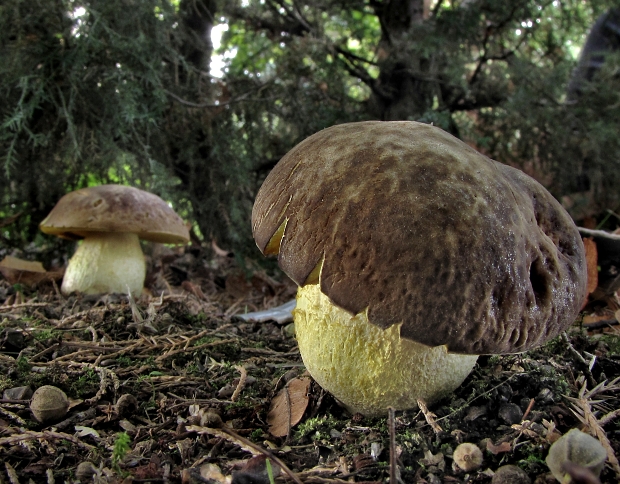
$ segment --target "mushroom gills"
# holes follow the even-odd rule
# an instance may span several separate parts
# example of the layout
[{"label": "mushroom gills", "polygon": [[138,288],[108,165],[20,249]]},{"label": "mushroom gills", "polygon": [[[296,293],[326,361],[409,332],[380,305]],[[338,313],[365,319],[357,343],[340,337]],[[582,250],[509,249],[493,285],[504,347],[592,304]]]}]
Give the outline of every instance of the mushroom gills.
[{"label": "mushroom gills", "polygon": [[108,293],[114,292],[125,293],[129,291],[136,296],[140,295],[146,275],[146,266],[138,235],[129,233],[93,233],[83,240],[70,260],[66,270],[61,288],[61,292],[66,295],[76,291],[87,294]]},{"label": "mushroom gills", "polygon": [[465,355],[449,353],[445,346],[430,347],[400,337],[400,323],[384,330],[368,322],[366,311],[353,316],[335,305],[320,290],[316,283],[298,288],[297,306],[294,312],[295,329],[302,358],[306,367],[315,380],[344,404],[348,410],[370,416],[384,416],[389,406],[398,410],[416,407],[418,398],[430,405],[455,390],[471,372],[477,360],[477,355]]}]

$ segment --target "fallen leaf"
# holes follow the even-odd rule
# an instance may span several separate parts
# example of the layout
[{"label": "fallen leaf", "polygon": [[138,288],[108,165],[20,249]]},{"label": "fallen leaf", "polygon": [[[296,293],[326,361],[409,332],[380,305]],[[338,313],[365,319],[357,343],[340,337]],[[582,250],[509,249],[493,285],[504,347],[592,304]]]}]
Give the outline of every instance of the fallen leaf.
[{"label": "fallen leaf", "polygon": [[596,242],[590,237],[585,237],[583,240],[585,250],[587,271],[587,295],[591,294],[598,286],[598,254]]},{"label": "fallen leaf", "polygon": [[99,433],[97,431],[92,428],[83,426],[75,425],[76,436],[81,437],[91,436],[97,439],[101,438],[100,437]]},{"label": "fallen leaf", "polygon": [[8,226],[15,222],[17,220],[23,215],[23,212],[18,212],[18,213],[0,220],[0,228]]},{"label": "fallen leaf", "polygon": [[291,379],[287,384],[272,400],[267,418],[267,422],[269,425],[269,432],[276,437],[282,437],[288,435],[290,429],[302,419],[308,404],[309,399],[308,394],[311,382],[310,378],[304,377]]},{"label": "fallen leaf", "polygon": [[20,283],[26,285],[33,285],[38,283],[47,278],[48,274],[40,262],[33,261],[29,261],[10,256],[6,256],[0,263],[0,272],[10,284]]},{"label": "fallen leaf", "polygon": [[219,467],[216,464],[208,463],[200,466],[200,476],[204,479],[208,481],[215,481],[222,484],[228,484],[230,481],[230,477],[223,475]]},{"label": "fallen leaf", "polygon": [[439,452],[437,454],[433,454],[430,450],[426,449],[424,452],[424,458],[419,462],[426,466],[436,466],[442,469],[445,467],[445,461],[443,453]]},{"label": "fallen leaf", "polygon": [[225,280],[225,288],[226,292],[236,298],[243,299],[249,297],[252,291],[252,286],[243,273],[239,272],[235,272],[227,276]]},{"label": "fallen leaf", "polygon": [[[243,483],[265,484],[269,484],[270,480],[267,465],[268,458],[264,455],[259,455],[248,459],[243,467],[239,471],[232,473],[232,484]],[[280,467],[274,462],[270,460],[269,464],[271,468],[272,477],[277,478],[280,474]]]},{"label": "fallen leaf", "polygon": [[510,452],[511,450],[511,446],[510,442],[500,442],[502,443],[495,445],[489,438],[487,441],[486,449],[490,452],[495,455],[497,455],[500,453]]}]

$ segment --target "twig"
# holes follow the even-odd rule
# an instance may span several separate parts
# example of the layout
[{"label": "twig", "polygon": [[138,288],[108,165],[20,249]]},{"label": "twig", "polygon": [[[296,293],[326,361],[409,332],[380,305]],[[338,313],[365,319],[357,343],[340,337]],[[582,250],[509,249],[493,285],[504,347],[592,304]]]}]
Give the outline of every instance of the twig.
[{"label": "twig", "polygon": [[62,439],[67,440],[81,447],[91,450],[95,449],[95,447],[83,442],[72,435],[60,432],[46,431],[38,432],[26,430],[23,434],[13,435],[9,437],[0,438],[0,446],[17,444],[17,443],[28,440],[43,439],[47,440],[58,439]]},{"label": "twig", "polygon": [[562,337],[567,345],[569,350],[574,357],[578,359],[579,362],[583,364],[584,371],[588,379],[589,384],[594,388],[597,384],[590,370],[589,364],[577,350],[573,346],[566,332],[562,332]]},{"label": "twig", "polygon": [[247,380],[247,372],[245,368],[241,365],[236,365],[235,368],[240,372],[240,376],[239,381],[231,397],[231,402],[236,402],[244,387]]},{"label": "twig", "polygon": [[[604,382],[598,385],[593,389],[586,393],[587,384],[585,382],[579,392],[578,398],[566,397],[572,402],[573,412],[585,425],[590,434],[596,437],[605,449],[607,453],[608,460],[618,480],[620,480],[620,464],[617,458],[609,440],[604,430],[594,414],[592,410],[590,399],[591,397],[608,389]],[[609,386],[615,388],[617,378]]]},{"label": "twig", "polygon": [[188,348],[188,349],[181,348],[176,350],[172,350],[156,358],[156,362],[158,363],[177,354],[184,353],[188,351],[195,351],[210,347],[226,344],[233,343],[237,343],[240,341],[236,338],[231,338],[212,342]]},{"label": "twig", "polygon": [[422,399],[417,399],[417,403],[427,422],[431,427],[436,435],[444,430],[437,424],[435,419],[436,415],[428,410],[428,407]]},{"label": "twig", "polygon": [[527,408],[523,415],[522,419],[522,422],[526,420],[526,419],[533,407],[535,402],[535,399],[531,398]]},{"label": "twig", "polygon": [[602,426],[604,426],[615,418],[620,415],[620,409],[617,409],[613,411],[606,414],[598,420],[598,423]]},{"label": "twig", "polygon": [[5,468],[7,472],[8,477],[11,484],[19,484],[19,479],[15,470],[8,462],[5,462]]},{"label": "twig", "polygon": [[225,439],[237,445],[254,455],[263,454],[273,461],[277,463],[292,480],[297,484],[303,484],[297,475],[280,459],[268,450],[264,449],[251,441],[242,437],[227,427],[223,427],[219,429],[197,426],[188,426],[185,430],[196,432],[200,434],[208,434]]},{"label": "twig", "polygon": [[390,453],[389,462],[389,484],[398,484],[397,475],[398,477],[398,471],[396,451],[396,442],[395,419],[395,411],[393,407],[388,407],[388,417],[389,439],[389,449]]}]

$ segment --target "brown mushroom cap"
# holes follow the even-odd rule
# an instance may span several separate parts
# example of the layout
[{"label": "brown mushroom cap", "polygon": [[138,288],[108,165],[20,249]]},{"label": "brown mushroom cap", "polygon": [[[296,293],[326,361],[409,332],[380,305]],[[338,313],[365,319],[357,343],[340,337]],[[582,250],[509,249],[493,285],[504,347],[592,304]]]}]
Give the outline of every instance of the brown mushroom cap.
[{"label": "brown mushroom cap", "polygon": [[573,322],[586,295],[586,274],[583,243],[573,222],[564,209],[540,184],[520,171],[491,160],[437,127],[408,121],[349,123],[328,128],[304,140],[283,157],[266,179],[258,193],[252,215],[253,234],[261,252],[277,253],[277,230],[285,225],[278,256],[280,267],[301,286],[321,263],[320,287],[333,303],[356,315],[367,308],[369,321],[383,329],[402,322],[401,336],[429,346],[447,345],[449,351],[468,354],[512,353],[525,351],[553,338]]},{"label": "brown mushroom cap", "polygon": [[159,243],[180,244],[189,242],[189,232],[182,219],[160,197],[133,187],[118,185],[102,185],[82,189],[69,193],[62,197],[54,208],[40,225],[40,229],[45,233],[73,240],[81,239],[95,232],[127,232],[137,234],[139,238]]}]

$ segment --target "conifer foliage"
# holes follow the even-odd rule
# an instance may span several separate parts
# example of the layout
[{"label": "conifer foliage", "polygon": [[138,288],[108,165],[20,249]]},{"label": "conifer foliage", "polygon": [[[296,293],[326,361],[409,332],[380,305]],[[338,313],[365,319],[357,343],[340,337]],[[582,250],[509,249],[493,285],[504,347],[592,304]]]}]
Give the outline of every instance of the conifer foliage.
[{"label": "conifer foliage", "polygon": [[[620,202],[620,87],[617,72],[620,56],[612,44],[604,62],[589,79],[581,79],[578,97],[567,96],[567,88],[580,48],[595,20],[613,8],[614,1],[482,0],[4,0],[0,7],[0,242],[6,246],[20,246],[36,237],[38,224],[63,193],[80,187],[103,183],[129,183],[152,191],[171,201],[177,210],[194,223],[199,236],[241,253],[252,247],[248,218],[257,187],[276,161],[304,137],[333,124],[366,119],[407,119],[431,122],[461,137],[494,159],[525,168],[560,197],[581,191],[594,211],[614,210]],[[209,33],[215,24],[228,25],[218,52],[227,61],[223,77],[213,78],[208,68],[214,52]]]}]

